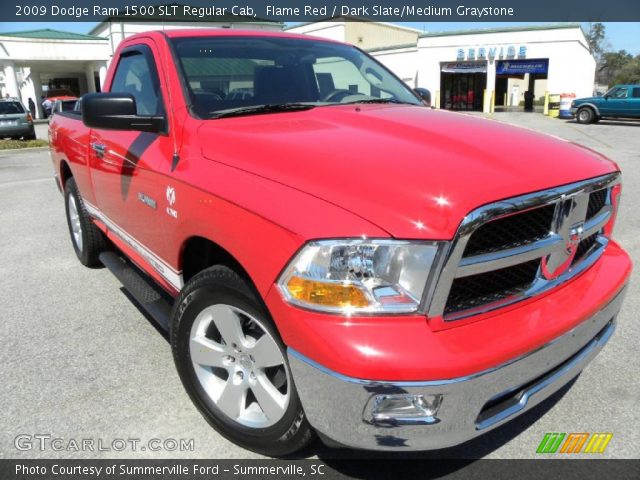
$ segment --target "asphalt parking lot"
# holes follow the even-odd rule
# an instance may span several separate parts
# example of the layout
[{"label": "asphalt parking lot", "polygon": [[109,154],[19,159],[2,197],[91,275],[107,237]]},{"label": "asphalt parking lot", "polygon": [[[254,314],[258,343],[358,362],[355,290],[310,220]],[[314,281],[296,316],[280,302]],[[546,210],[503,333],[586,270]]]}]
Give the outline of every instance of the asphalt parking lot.
[{"label": "asphalt parking lot", "polygon": [[[233,445],[210,428],[191,403],[178,378],[167,341],[126,296],[117,280],[105,269],[86,269],[76,260],[68,237],[63,201],[53,181],[48,151],[29,150],[20,152],[0,152],[0,209],[1,241],[0,310],[2,314],[0,366],[0,458],[257,458],[254,454]],[[607,347],[568,389],[517,420],[470,443],[443,451],[405,455],[414,458],[535,458],[535,450],[546,432],[613,432],[613,437],[604,456],[611,458],[640,458],[640,409],[636,408],[640,392],[640,357],[638,353],[640,297],[639,270],[635,271],[619,321],[618,329]],[[553,134],[595,149],[617,161],[624,172],[623,202],[614,234],[638,264],[640,251],[640,122],[603,122],[593,125],[580,125],[535,114],[501,113],[490,118]],[[114,439],[140,439],[142,448],[149,439],[194,439],[192,451],[111,450],[77,451],[66,446],[69,439],[92,439],[110,447]],[[41,450],[37,441],[27,451],[15,448],[16,436],[42,434],[64,439],[62,451]],[[330,449],[317,442],[302,455],[321,459],[372,457],[372,453]]]}]

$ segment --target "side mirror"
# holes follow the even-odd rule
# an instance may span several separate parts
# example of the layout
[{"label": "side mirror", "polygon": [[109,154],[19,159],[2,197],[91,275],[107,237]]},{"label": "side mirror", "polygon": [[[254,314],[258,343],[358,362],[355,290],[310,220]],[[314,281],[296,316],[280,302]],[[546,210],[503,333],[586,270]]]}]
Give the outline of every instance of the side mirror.
[{"label": "side mirror", "polygon": [[166,121],[164,116],[149,116],[137,114],[135,98],[131,94],[123,93],[93,93],[82,96],[82,119],[84,124],[90,128],[116,130],[130,130],[156,133],[166,131]]},{"label": "side mirror", "polygon": [[419,87],[414,89],[414,92],[418,95],[416,96],[420,97],[425,104],[427,106],[431,106],[431,93],[428,89]]}]

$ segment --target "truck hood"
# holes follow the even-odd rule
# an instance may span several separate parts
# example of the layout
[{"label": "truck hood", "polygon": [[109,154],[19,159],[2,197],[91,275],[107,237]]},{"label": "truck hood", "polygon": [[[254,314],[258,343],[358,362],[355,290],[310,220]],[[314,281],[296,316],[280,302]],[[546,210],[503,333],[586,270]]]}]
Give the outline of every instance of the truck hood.
[{"label": "truck hood", "polygon": [[598,154],[560,139],[468,115],[404,105],[347,105],[315,108],[307,111],[259,115],[204,121],[198,132],[203,155],[207,158],[304,192],[343,208],[367,220],[397,238],[450,239],[467,213],[486,203],[602,175],[617,170],[615,164]]},{"label": "truck hood", "polygon": [[586,97],[580,98],[573,100],[577,103],[583,103],[587,102],[590,103],[597,102],[603,99],[603,97],[593,96],[591,97]]}]

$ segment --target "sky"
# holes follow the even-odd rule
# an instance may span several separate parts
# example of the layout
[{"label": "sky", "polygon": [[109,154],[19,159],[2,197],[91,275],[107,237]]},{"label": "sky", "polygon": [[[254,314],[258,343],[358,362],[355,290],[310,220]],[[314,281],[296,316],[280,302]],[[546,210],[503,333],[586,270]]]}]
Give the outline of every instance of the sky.
[{"label": "sky", "polygon": [[[640,22],[604,22],[606,29],[607,39],[610,43],[611,49],[615,51],[624,49],[635,55],[640,54]],[[405,22],[398,24],[432,32],[499,27],[512,26],[532,25],[532,23],[500,22],[436,22],[427,23]],[[45,28],[50,28],[81,33],[87,33],[96,23],[81,22],[35,23],[5,22],[0,24],[0,31],[14,31]],[[583,23],[583,29],[588,30],[588,23]],[[546,22],[539,22],[535,25],[543,24]]]}]

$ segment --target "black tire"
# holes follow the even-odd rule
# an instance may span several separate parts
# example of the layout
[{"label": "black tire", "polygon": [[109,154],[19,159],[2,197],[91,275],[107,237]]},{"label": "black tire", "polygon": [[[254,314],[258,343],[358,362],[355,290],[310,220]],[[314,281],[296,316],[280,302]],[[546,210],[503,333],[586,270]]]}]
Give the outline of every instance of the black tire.
[{"label": "black tire", "polygon": [[601,119],[602,117],[597,115],[595,117],[594,115],[593,123],[598,123]]},{"label": "black tire", "polygon": [[596,116],[594,110],[589,107],[583,107],[578,110],[576,115],[576,119],[578,123],[584,124],[588,124],[593,123]]},{"label": "black tire", "polygon": [[[87,212],[84,204],[78,190],[75,180],[72,176],[65,182],[65,208],[68,227],[72,244],[77,257],[84,266],[91,267],[101,267],[102,265],[98,257],[100,253],[108,249],[108,240],[93,222]],[[80,228],[81,243],[77,241],[74,235],[70,213],[70,198],[72,198],[76,206]]]},{"label": "black tire", "polygon": [[37,137],[34,129],[32,129],[29,134],[25,135],[24,138],[26,140],[35,140]]},{"label": "black tire", "polygon": [[[247,449],[264,455],[277,457],[287,455],[306,447],[314,437],[314,433],[306,418],[294,385],[286,355],[286,349],[265,307],[249,284],[232,270],[224,266],[213,266],[195,275],[186,285],[174,304],[171,322],[171,342],[175,364],[185,389],[195,405],[210,425],[227,439]],[[249,314],[253,318],[257,319],[274,340],[283,356],[289,379],[287,386],[289,400],[283,415],[275,424],[262,428],[256,428],[243,425],[224,413],[202,387],[193,365],[189,346],[193,324],[201,311],[215,305],[231,306]]]}]

